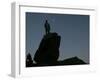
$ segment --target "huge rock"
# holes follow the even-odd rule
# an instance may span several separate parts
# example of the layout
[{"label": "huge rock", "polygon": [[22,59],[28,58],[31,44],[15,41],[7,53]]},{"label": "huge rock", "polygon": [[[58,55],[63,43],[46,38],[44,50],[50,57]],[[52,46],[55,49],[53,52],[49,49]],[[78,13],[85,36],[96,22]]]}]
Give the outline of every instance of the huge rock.
[{"label": "huge rock", "polygon": [[42,65],[46,65],[55,64],[57,61],[59,57],[59,50],[61,37],[56,33],[50,33],[48,34],[43,36],[43,39],[42,39],[38,48],[35,54],[34,59],[37,64]]}]

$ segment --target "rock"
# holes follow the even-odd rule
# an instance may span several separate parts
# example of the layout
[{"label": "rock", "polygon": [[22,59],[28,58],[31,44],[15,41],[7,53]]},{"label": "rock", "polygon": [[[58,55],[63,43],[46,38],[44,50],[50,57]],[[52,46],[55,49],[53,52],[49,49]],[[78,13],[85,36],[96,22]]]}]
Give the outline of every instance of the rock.
[{"label": "rock", "polygon": [[76,57],[69,58],[58,62],[58,65],[75,65],[84,64],[88,64],[86,63],[82,60],[75,56]]},{"label": "rock", "polygon": [[55,64],[57,61],[59,57],[59,50],[61,37],[56,33],[51,33],[44,35],[44,36],[40,43],[39,47],[36,52],[34,56],[34,59],[36,63],[40,65],[44,65]]},{"label": "rock", "polygon": [[26,57],[26,67],[32,67],[33,65],[33,61],[30,53],[28,53]]}]

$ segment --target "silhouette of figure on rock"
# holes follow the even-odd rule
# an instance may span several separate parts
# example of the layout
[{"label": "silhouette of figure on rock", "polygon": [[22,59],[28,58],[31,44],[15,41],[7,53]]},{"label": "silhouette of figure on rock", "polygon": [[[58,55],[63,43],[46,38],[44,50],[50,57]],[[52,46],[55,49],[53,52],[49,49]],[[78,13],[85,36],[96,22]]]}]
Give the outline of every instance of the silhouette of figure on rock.
[{"label": "silhouette of figure on rock", "polygon": [[50,25],[47,20],[46,20],[45,24],[44,24],[46,32],[46,33],[43,37],[37,50],[34,56],[34,61],[39,65],[52,65],[56,63],[57,63],[57,61],[59,57],[59,50],[60,44],[61,36],[59,36],[56,32],[52,33],[50,31]]},{"label": "silhouette of figure on rock", "polygon": [[26,67],[41,66],[49,66],[64,65],[71,65],[84,64],[88,64],[90,63],[86,63],[82,60],[76,56],[74,57],[62,60],[58,60],[59,56],[59,49],[61,40],[61,36],[59,35],[57,34],[59,33],[54,32],[50,32],[50,25],[47,20],[46,20],[44,24],[45,32],[46,33],[43,37],[41,41],[37,50],[36,51],[33,59],[35,60],[33,61],[30,53],[27,54],[26,59]]},{"label": "silhouette of figure on rock", "polygon": [[50,34],[50,23],[49,25],[48,20],[45,21],[45,26],[44,26],[45,28],[46,36],[49,32]]}]

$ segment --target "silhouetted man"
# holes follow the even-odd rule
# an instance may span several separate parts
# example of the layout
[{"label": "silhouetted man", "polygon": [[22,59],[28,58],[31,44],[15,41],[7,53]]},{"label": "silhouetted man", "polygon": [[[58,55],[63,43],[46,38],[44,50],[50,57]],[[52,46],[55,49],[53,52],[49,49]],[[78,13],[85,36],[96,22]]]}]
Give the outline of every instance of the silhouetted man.
[{"label": "silhouetted man", "polygon": [[50,33],[50,25],[46,19],[45,26],[44,25],[45,29],[46,34]]}]

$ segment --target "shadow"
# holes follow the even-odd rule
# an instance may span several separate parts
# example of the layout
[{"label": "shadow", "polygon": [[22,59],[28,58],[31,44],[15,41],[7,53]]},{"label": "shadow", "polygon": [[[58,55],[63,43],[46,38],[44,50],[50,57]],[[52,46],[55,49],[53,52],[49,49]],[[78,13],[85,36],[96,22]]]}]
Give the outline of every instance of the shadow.
[{"label": "shadow", "polygon": [[12,78],[14,78],[16,77],[10,74],[8,74],[6,75]]}]

